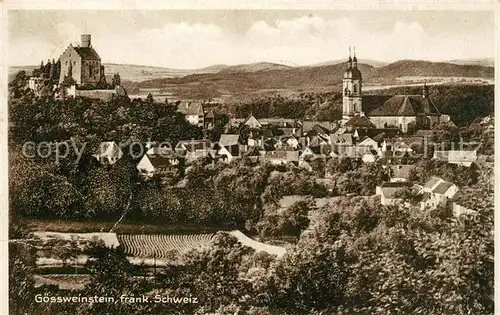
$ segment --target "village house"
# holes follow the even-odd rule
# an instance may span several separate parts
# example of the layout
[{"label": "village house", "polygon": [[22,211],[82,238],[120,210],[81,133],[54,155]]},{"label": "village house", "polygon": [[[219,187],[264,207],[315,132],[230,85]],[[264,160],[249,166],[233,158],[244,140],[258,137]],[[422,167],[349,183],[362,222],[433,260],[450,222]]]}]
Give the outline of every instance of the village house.
[{"label": "village house", "polygon": [[307,146],[302,152],[299,157],[299,161],[309,161],[317,159],[324,159],[329,155],[331,150],[331,146],[327,145],[322,145],[324,146]]},{"label": "village house", "polygon": [[183,140],[179,141],[174,149],[176,153],[180,156],[185,158],[185,163],[192,163],[199,159],[204,158],[208,158],[215,162],[217,150],[213,150],[213,146],[211,141],[207,139],[200,139],[198,140]]},{"label": "village house", "polygon": [[270,151],[265,153],[265,161],[266,161],[274,165],[283,165],[292,164],[296,166],[298,165],[299,161],[299,153],[298,151],[288,150],[277,150],[273,151]]},{"label": "village house", "polygon": [[332,145],[332,153],[330,153],[330,157],[347,157],[353,159],[357,159],[361,160],[366,163],[371,163],[377,161],[377,152],[370,146],[346,145]]},{"label": "village house", "polygon": [[250,162],[254,163],[258,163],[264,161],[265,161],[265,159],[266,151],[262,150],[258,147],[254,146],[255,147],[249,147],[247,151],[245,152],[244,157],[248,159]]},{"label": "village house", "polygon": [[307,136],[306,138],[306,142],[307,146],[313,147],[317,147],[329,145],[330,144],[329,137],[324,137],[324,135],[317,135],[313,136]]},{"label": "village house", "polygon": [[281,147],[289,147],[297,150],[301,148],[299,142],[299,137],[297,137],[293,135],[289,136],[286,136],[281,138]]},{"label": "village house", "polygon": [[463,215],[472,215],[476,213],[476,211],[463,206],[458,203],[454,202],[453,205],[452,210],[454,218],[455,217],[459,217]]},{"label": "village house", "polygon": [[364,135],[368,130],[373,129],[377,127],[370,121],[369,117],[368,119],[362,111],[361,113],[357,113],[345,123],[344,127],[346,128],[348,132],[352,132],[357,131],[358,135],[361,131]]},{"label": "village house", "polygon": [[101,164],[106,165],[112,165],[116,163],[123,155],[123,153],[119,146],[113,141],[106,142],[101,142],[95,155],[93,155]]},{"label": "village house", "polygon": [[309,132],[313,130],[318,134],[326,134],[327,137],[333,130],[337,130],[339,125],[335,122],[325,121],[307,121],[305,120],[297,123],[299,124],[302,134],[302,135],[306,135]]},{"label": "village house", "polygon": [[393,151],[401,153],[410,153],[414,151],[412,147],[418,146],[423,144],[423,139],[422,137],[412,136],[408,136],[404,137],[399,137],[394,139],[391,146]]},{"label": "village house", "polygon": [[185,117],[186,120],[193,125],[200,127],[204,127],[204,123],[205,115],[203,107],[201,103],[197,102],[185,102],[178,105],[178,111],[182,113]]},{"label": "village house", "polygon": [[389,174],[390,182],[405,182],[409,181],[410,173],[413,168],[413,165],[405,165],[399,164],[397,165],[390,165],[389,168]]},{"label": "village house", "polygon": [[205,126],[203,127],[207,130],[211,130],[214,128],[215,124],[215,115],[213,110],[210,110],[209,112],[205,114],[204,121]]},{"label": "village house", "polygon": [[415,132],[415,136],[417,136],[421,137],[425,139],[426,138],[430,138],[434,133],[434,131],[432,130],[419,130]]},{"label": "village house", "polygon": [[286,121],[279,121],[281,122],[273,123],[269,123],[268,128],[270,128],[277,131],[277,136],[301,136],[300,131],[300,126],[295,122],[291,123]]},{"label": "village house", "polygon": [[258,129],[262,128],[262,124],[251,114],[246,120],[243,124],[243,126],[246,126],[251,129]]},{"label": "village house", "polygon": [[238,158],[244,153],[245,146],[243,146],[241,138],[239,134],[222,134],[217,145],[217,150],[218,150],[217,154],[222,157],[222,158],[226,163],[230,163],[233,159]]},{"label": "village house", "polygon": [[330,130],[318,124],[314,124],[308,131],[304,133],[305,141],[306,141],[305,145],[313,147],[322,146],[326,145],[330,143]]},{"label": "village house", "polygon": [[40,94],[40,92],[43,87],[44,83],[44,78],[40,77],[33,76],[28,79],[28,86],[38,97]]},{"label": "village house", "polygon": [[312,173],[313,169],[310,163],[308,162],[310,161],[305,160],[301,160],[300,162],[299,160],[298,167],[305,170]]},{"label": "village house", "polygon": [[212,162],[210,163],[214,163],[218,160],[217,151],[218,150],[208,149],[200,149],[193,151],[189,151],[185,154],[184,158],[186,164],[190,164],[195,162],[201,159],[207,159]]},{"label": "village house", "polygon": [[369,137],[366,136],[360,139],[359,138],[358,146],[366,147],[370,147],[371,149],[376,151],[379,149],[379,145],[378,142]]},{"label": "village house", "polygon": [[440,151],[436,150],[434,153],[433,158],[438,160],[445,161],[451,164],[456,164],[468,167],[470,167],[472,163],[477,161],[477,154],[476,150],[456,150]]},{"label": "village house", "polygon": [[453,198],[458,191],[458,187],[452,183],[444,180],[440,178],[433,176],[427,181],[423,187],[423,193],[422,200],[420,203],[421,209],[434,209],[441,205],[446,205],[449,200]]},{"label": "village house", "polygon": [[189,152],[194,152],[200,150],[204,150],[211,149],[212,147],[212,142],[208,139],[201,139],[197,140],[180,140],[177,144],[174,149],[176,153],[180,155],[184,155],[188,153]]},{"label": "village house", "polygon": [[[353,138],[353,134],[345,132],[345,129],[340,129],[335,133],[330,135],[330,143],[333,145],[347,145],[349,146],[354,144],[355,142]],[[337,133],[340,132],[342,133]]]},{"label": "village house", "polygon": [[376,187],[376,195],[379,195],[381,198],[381,205],[391,205],[399,203],[403,201],[404,199],[405,192],[411,190],[413,185],[412,183],[404,182],[385,182]]},{"label": "village house", "polygon": [[[247,146],[256,146],[261,147],[266,150],[272,150],[276,148],[278,141],[270,129],[265,128],[263,129],[255,129],[247,130],[248,134],[247,135]],[[244,129],[247,125],[242,125]],[[240,129],[240,135],[242,134]]]},{"label": "village house", "polygon": [[170,148],[158,147],[153,148],[149,149],[139,162],[137,166],[140,175],[147,177],[153,177],[154,175],[167,176],[172,176],[178,173],[182,164],[182,159],[175,151]]}]

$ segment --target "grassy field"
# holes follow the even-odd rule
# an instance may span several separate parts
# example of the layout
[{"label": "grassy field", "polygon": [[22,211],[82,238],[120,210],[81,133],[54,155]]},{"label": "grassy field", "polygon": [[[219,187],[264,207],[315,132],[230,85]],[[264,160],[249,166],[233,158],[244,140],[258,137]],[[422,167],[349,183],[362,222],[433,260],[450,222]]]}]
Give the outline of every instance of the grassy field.
[{"label": "grassy field", "polygon": [[[88,221],[66,220],[46,220],[26,219],[25,222],[30,231],[37,231],[69,233],[109,232],[113,227],[116,221]],[[183,234],[206,233],[214,233],[223,230],[232,230],[231,228],[222,226],[215,226],[211,227],[192,225],[165,225],[143,224],[135,222],[128,222],[124,221],[117,225],[112,232],[119,234]]]}]

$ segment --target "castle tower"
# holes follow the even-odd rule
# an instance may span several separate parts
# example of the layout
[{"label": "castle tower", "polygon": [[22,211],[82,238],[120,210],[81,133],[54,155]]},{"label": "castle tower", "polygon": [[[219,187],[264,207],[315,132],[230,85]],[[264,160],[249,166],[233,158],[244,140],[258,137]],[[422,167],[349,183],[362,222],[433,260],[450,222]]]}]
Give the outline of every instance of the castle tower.
[{"label": "castle tower", "polygon": [[357,114],[362,114],[362,77],[361,73],[358,68],[356,55],[354,50],[354,56],[355,57],[351,58],[351,50],[349,47],[349,51],[348,68],[344,73],[343,80],[343,119],[347,120]]}]

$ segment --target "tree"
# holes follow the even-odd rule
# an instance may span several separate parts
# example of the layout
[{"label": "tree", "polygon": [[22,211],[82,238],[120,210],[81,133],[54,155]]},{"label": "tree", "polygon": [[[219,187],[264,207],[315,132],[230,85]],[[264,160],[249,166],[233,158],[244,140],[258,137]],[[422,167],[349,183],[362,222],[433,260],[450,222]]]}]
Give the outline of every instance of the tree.
[{"label": "tree", "polygon": [[301,232],[306,229],[309,225],[310,221],[308,217],[309,213],[314,207],[312,198],[306,201],[299,201],[293,204],[283,212],[281,216],[282,218],[281,229],[283,234],[287,235],[291,235],[296,237],[300,236]]},{"label": "tree", "polygon": [[121,85],[121,79],[119,73],[117,73],[113,75],[111,86],[114,88]]},{"label": "tree", "polygon": [[47,63],[44,67],[43,74],[44,72],[44,77],[48,79],[52,79],[50,77],[51,70],[52,68],[52,64],[50,60],[50,58],[47,62]]},{"label": "tree", "polygon": [[183,259],[186,266],[184,277],[183,285],[189,287],[194,296],[198,296],[204,313],[215,311],[220,307],[233,303],[237,303],[250,292],[251,284],[239,277],[239,268],[244,258],[253,253],[252,249],[241,244],[235,237],[225,233],[218,233],[213,239],[211,248],[200,252],[192,252],[187,254]]},{"label": "tree", "polygon": [[146,101],[147,103],[152,104],[154,103],[154,99],[152,94],[150,92],[147,96]]},{"label": "tree", "polygon": [[260,306],[268,306],[272,309],[276,309],[280,314],[284,310],[294,314],[309,314],[315,310],[322,310],[342,304],[344,300],[344,289],[348,276],[343,256],[345,255],[342,247],[322,244],[314,242],[309,242],[304,239],[283,257],[270,267],[266,289],[259,295],[256,304]]},{"label": "tree", "polygon": [[18,152],[11,151],[9,154],[9,177],[10,205],[17,215],[40,218],[61,217],[69,217],[76,212],[81,206],[81,201],[82,195],[65,177],[54,173],[48,165],[40,165],[31,160],[23,156]]},{"label": "tree", "polygon": [[100,72],[100,76],[99,81],[97,85],[97,88],[102,89],[108,89],[109,87],[109,86],[106,79],[104,68],[105,67],[101,65]]},{"label": "tree", "polygon": [[55,73],[55,77],[53,78],[58,81],[60,77],[61,69],[61,62],[59,58],[57,62],[56,61],[56,65],[55,69],[56,69]]},{"label": "tree", "polygon": [[56,77],[57,67],[56,63],[53,61],[51,64],[49,74],[48,76],[51,83],[56,83],[59,79],[60,78]]},{"label": "tree", "polygon": [[36,250],[28,244],[23,243],[22,240],[11,239],[9,242],[9,278],[8,282],[9,286],[9,314],[30,314],[34,313],[34,301],[35,290],[33,276],[36,269]]},{"label": "tree", "polygon": [[[107,247],[102,243],[93,243],[86,248],[85,251],[89,258],[84,266],[89,272],[91,279],[90,283],[86,285],[83,293],[92,296],[112,296],[119,300],[120,295],[137,296],[145,291],[141,289],[141,285],[132,281],[135,268],[128,260],[122,248],[111,248]],[[129,314],[134,313],[129,309],[132,307],[124,303],[96,303],[88,306],[86,313],[91,314]]]},{"label": "tree", "polygon": [[17,73],[15,77],[9,84],[9,100],[12,99],[17,99],[25,97],[27,93],[28,87],[28,78],[25,71],[23,70]]}]

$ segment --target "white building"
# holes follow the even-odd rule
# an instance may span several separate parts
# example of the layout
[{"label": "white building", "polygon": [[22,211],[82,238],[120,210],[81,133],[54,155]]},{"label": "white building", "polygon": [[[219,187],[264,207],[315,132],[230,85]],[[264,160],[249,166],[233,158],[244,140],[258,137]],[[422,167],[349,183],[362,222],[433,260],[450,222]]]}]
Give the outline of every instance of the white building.
[{"label": "white building", "polygon": [[97,151],[93,156],[101,163],[105,165],[112,165],[116,163],[123,155],[123,153],[119,146],[113,141],[109,141],[111,142],[101,142]]}]

